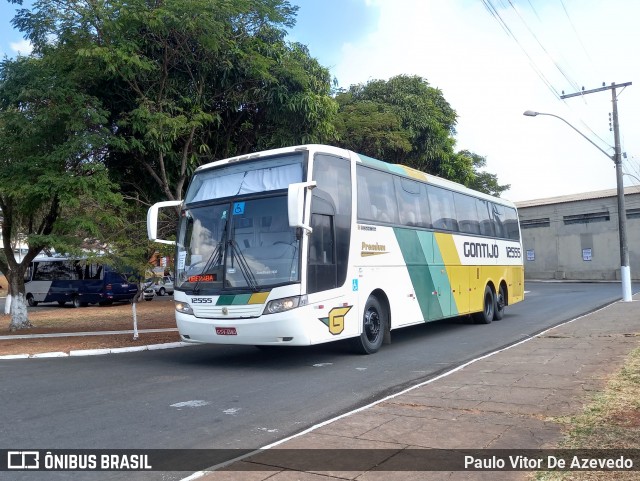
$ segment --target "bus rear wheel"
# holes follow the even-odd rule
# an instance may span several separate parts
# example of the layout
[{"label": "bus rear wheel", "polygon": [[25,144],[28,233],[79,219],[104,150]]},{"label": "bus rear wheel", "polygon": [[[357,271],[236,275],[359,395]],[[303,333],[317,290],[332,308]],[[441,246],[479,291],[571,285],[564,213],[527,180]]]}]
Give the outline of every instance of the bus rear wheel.
[{"label": "bus rear wheel", "polygon": [[494,294],[492,288],[488,285],[484,289],[483,304],[483,311],[473,314],[473,318],[476,324],[487,324],[491,323],[494,317],[495,312],[496,308],[496,302]]},{"label": "bus rear wheel", "polygon": [[33,307],[37,306],[38,304],[38,302],[34,300],[33,295],[29,294],[28,296],[27,294],[27,300],[28,306]]},{"label": "bus rear wheel", "polygon": [[376,297],[370,296],[366,302],[363,314],[363,318],[362,333],[357,337],[352,340],[352,347],[357,353],[364,354],[373,354],[379,350],[383,342],[385,328],[388,321],[388,315],[386,311],[382,306]]},{"label": "bus rear wheel", "polygon": [[504,311],[506,304],[506,291],[505,286],[501,284],[498,292],[496,298],[496,303],[494,315],[494,320],[499,320],[503,319],[504,315]]},{"label": "bus rear wheel", "polygon": [[82,304],[78,296],[74,296],[72,300],[72,304],[74,308],[78,308],[82,306]]}]

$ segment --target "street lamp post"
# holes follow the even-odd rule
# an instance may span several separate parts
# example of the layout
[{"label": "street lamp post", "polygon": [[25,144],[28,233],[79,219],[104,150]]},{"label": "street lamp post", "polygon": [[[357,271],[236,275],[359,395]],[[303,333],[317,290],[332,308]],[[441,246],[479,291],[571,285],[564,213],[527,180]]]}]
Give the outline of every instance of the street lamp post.
[{"label": "street lamp post", "polygon": [[552,114],[527,110],[522,115],[533,117],[540,115],[544,115],[554,117],[562,121],[588,141],[611,160],[615,163],[616,170],[617,190],[618,218],[620,249],[621,281],[622,285],[622,300],[628,302],[632,300],[631,285],[631,276],[629,262],[629,256],[626,231],[626,214],[621,156],[621,151],[617,121],[617,110],[616,102],[614,102],[614,118],[616,121],[614,127],[615,151],[613,156],[609,154],[562,117]]}]

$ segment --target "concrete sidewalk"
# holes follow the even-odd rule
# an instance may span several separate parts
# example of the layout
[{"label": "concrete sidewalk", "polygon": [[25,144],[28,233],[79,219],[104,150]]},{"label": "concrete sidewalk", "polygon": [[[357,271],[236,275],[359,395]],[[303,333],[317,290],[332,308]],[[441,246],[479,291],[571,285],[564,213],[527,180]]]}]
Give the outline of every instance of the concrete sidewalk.
[{"label": "concrete sidewalk", "polygon": [[[626,356],[640,344],[640,295],[636,295],[633,302],[626,303],[618,302],[598,311],[547,331],[532,339],[474,361],[424,384],[317,427],[277,445],[272,449],[352,449],[377,450],[392,455],[383,459],[381,464],[398,462],[403,450],[430,448],[451,449],[546,449],[555,448],[563,435],[563,427],[550,418],[580,413],[595,392],[603,388],[607,379],[620,369]],[[304,452],[288,461],[281,455],[278,469],[260,470],[259,457],[234,463],[240,471],[222,470],[209,473],[198,473],[190,478],[211,481],[229,480],[270,481],[326,481],[339,479],[376,480],[523,480],[532,474],[526,471],[445,472],[441,471],[374,471],[373,467],[356,471],[294,470]]]}]

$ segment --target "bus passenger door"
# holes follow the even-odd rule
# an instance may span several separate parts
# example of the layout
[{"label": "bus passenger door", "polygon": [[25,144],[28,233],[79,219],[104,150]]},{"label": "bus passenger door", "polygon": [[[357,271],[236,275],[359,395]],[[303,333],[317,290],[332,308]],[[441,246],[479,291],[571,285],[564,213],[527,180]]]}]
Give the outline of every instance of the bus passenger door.
[{"label": "bus passenger door", "polygon": [[337,288],[345,284],[347,275],[350,244],[352,196],[350,162],[346,159],[318,152],[314,157],[313,178],[318,184],[312,191],[310,225],[312,229],[309,239],[307,289],[309,294]]},{"label": "bus passenger door", "polygon": [[312,212],[310,225],[313,229],[309,239],[308,289],[308,293],[312,293],[337,288],[337,268],[335,260],[335,251],[334,216],[321,213]]}]

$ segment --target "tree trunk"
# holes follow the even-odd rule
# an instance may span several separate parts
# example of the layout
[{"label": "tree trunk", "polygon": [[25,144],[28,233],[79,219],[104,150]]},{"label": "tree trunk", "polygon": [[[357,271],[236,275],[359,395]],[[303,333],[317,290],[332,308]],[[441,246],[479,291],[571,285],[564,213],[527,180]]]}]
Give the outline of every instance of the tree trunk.
[{"label": "tree trunk", "polygon": [[4,309],[4,314],[6,315],[10,314],[10,308],[11,304],[12,296],[9,292],[5,300]]},{"label": "tree trunk", "polygon": [[24,280],[23,276],[14,275],[10,275],[8,280],[9,282],[9,293],[12,295],[10,309],[11,318],[9,327],[10,331],[14,331],[33,327],[28,318],[27,304],[26,302]]},{"label": "tree trunk", "polygon": [[11,299],[12,299],[11,285],[9,282],[8,274],[5,278],[7,282],[7,295],[5,300],[4,309],[4,314],[6,315],[10,314]]}]

